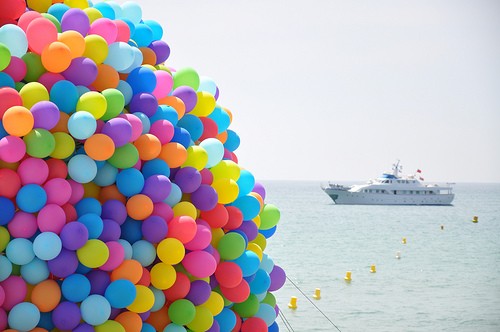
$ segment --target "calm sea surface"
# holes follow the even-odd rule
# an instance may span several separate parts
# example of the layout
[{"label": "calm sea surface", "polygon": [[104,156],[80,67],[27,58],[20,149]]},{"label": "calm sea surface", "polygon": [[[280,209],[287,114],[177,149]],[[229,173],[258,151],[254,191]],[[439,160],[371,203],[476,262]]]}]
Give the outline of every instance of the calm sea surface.
[{"label": "calm sea surface", "polygon": [[[289,279],[281,289],[275,293],[284,317],[276,318],[282,331],[500,331],[500,184],[455,184],[454,189],[456,196],[452,206],[360,206],[336,205],[320,188],[320,182],[299,182],[263,181],[267,193],[266,202],[279,206],[281,217],[276,234],[268,240],[266,251],[276,263],[285,269]],[[296,296],[298,309],[293,310],[288,308],[291,296]],[[315,288],[321,288],[321,300],[312,299]],[[346,284],[344,277],[347,271],[352,271],[352,281]],[[371,264],[376,265],[377,273],[370,273]],[[473,216],[478,216],[479,223],[471,223]],[[400,259],[395,258],[399,251]],[[401,243],[406,237],[406,244]]]}]

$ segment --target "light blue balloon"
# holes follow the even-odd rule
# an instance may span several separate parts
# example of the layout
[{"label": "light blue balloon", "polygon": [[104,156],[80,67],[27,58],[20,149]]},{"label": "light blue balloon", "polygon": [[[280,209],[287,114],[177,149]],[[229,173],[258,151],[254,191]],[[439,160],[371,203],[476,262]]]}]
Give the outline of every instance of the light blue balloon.
[{"label": "light blue balloon", "polygon": [[186,329],[182,326],[178,325],[174,323],[169,323],[163,330],[163,332],[186,332]]},{"label": "light blue balloon", "polygon": [[7,24],[0,27],[0,43],[5,44],[10,51],[11,56],[15,56],[21,58],[27,51],[28,47],[28,43],[27,38],[24,31],[19,26],[12,24]]},{"label": "light blue balloon", "polygon": [[58,256],[62,249],[62,242],[58,235],[52,232],[42,232],[36,236],[33,242],[33,250],[36,256],[40,259],[48,261],[53,259]]},{"label": "light blue balloon", "polygon": [[141,21],[142,17],[142,9],[139,4],[136,3],[132,1],[127,1],[121,5],[122,11],[122,15],[129,20],[134,24],[138,24]]},{"label": "light blue balloon", "polygon": [[145,24],[152,30],[153,34],[153,40],[161,40],[163,36],[163,27],[157,21],[153,20],[144,20],[143,23]]},{"label": "light blue balloon", "polygon": [[26,282],[32,285],[35,285],[45,280],[49,277],[50,273],[47,262],[36,257],[32,261],[25,265],[21,266],[20,271],[23,278]]},{"label": "light blue balloon", "polygon": [[[239,196],[244,196],[250,193],[253,189],[255,185],[255,178],[252,173],[245,169],[240,170],[240,176],[236,182],[237,182],[239,189]],[[249,219],[244,219],[247,220]]]},{"label": "light blue balloon", "polygon": [[108,320],[110,316],[111,312],[111,306],[107,299],[104,296],[96,294],[92,294],[82,301],[80,307],[83,320],[87,323],[91,325],[96,326],[102,324]]},{"label": "light blue balloon", "polygon": [[71,178],[75,181],[79,183],[86,183],[90,182],[94,179],[97,174],[97,166],[95,161],[91,158],[86,155],[80,154],[81,155],[76,155],[71,158],[68,163],[68,173]]},{"label": "light blue balloon", "polygon": [[90,92],[90,89],[87,87],[82,85],[78,85],[76,86],[78,93],[79,97],[88,92]]},{"label": "light blue balloon", "polygon": [[151,312],[155,312],[161,309],[164,305],[166,301],[166,298],[164,292],[152,286],[149,286],[149,289],[153,292],[155,299],[153,306],[150,310]]},{"label": "light blue balloon", "polygon": [[139,240],[132,245],[133,252],[132,259],[137,260],[141,265],[145,267],[151,265],[155,261],[156,257],[156,250],[152,243],[145,240]]},{"label": "light blue balloon", "polygon": [[35,254],[33,250],[33,246],[32,242],[27,239],[21,238],[13,238],[9,243],[6,248],[6,255],[10,262],[17,265],[24,265],[30,262],[35,258]]},{"label": "light blue balloon", "polygon": [[136,24],[134,34],[131,35],[131,39],[135,41],[136,42],[138,47],[146,47],[152,43],[153,41],[153,30],[147,25],[141,22],[141,23]]},{"label": "light blue balloon", "polygon": [[220,134],[226,130],[229,126],[231,121],[228,113],[220,107],[216,106],[212,112],[208,117],[214,121],[217,125],[218,129],[218,134]]},{"label": "light blue balloon", "polygon": [[8,318],[8,323],[11,329],[14,329],[20,331],[28,331],[34,329],[40,321],[40,312],[38,308],[34,304],[26,302],[21,302],[13,307],[9,313]]},{"label": "light blue balloon", "polygon": [[98,170],[96,176],[93,181],[96,184],[101,187],[103,187],[111,185],[115,183],[117,174],[118,174],[118,169],[113,166],[107,162],[105,162]]},{"label": "light blue balloon", "polygon": [[70,9],[71,8],[67,5],[62,3],[56,3],[52,5],[51,5],[48,10],[48,13],[55,17],[60,23],[61,21],[63,16],[66,11]]},{"label": "light blue balloon", "polygon": [[161,119],[169,121],[175,126],[178,122],[178,114],[176,110],[172,107],[167,105],[159,105],[157,110],[155,114],[150,118],[150,122],[153,123],[156,121]]},{"label": "light blue balloon", "polygon": [[204,140],[199,144],[208,154],[208,159],[207,163],[205,167],[210,168],[216,165],[223,159],[224,153],[224,145],[218,139],[212,138],[208,138]]},{"label": "light blue balloon", "polygon": [[214,96],[216,95],[217,91],[217,87],[214,81],[209,77],[204,76],[200,76],[200,84],[198,88],[198,91],[204,91],[209,93]]},{"label": "light blue balloon", "polygon": [[122,9],[118,3],[114,1],[106,1],[107,4],[113,9],[114,13],[115,20],[123,16]]},{"label": "light blue balloon", "polygon": [[124,279],[119,279],[110,283],[106,289],[104,295],[105,297],[113,308],[124,308],[132,304],[136,297],[137,292],[135,286],[131,281]]},{"label": "light blue balloon", "polygon": [[71,82],[66,80],[62,80],[55,83],[52,87],[50,91],[50,100],[58,106],[59,110],[69,114],[73,113],[75,111],[79,96],[78,88]]},{"label": "light blue balloon", "polygon": [[113,20],[115,19],[115,12],[111,6],[106,2],[99,2],[94,5],[93,8],[96,8],[102,14],[104,18],[107,18]]},{"label": "light blue balloon", "polygon": [[74,138],[82,140],[88,138],[94,134],[97,128],[97,124],[96,120],[92,114],[88,112],[84,111],[80,111],[73,113],[70,117],[68,121],[68,131]]},{"label": "light blue balloon", "polygon": [[178,203],[179,203],[182,198],[182,192],[180,188],[174,183],[172,183],[171,186],[171,191],[169,195],[164,201],[166,203],[172,207]]},{"label": "light blue balloon", "polygon": [[78,222],[84,224],[88,231],[89,237],[89,239],[97,239],[102,233],[104,228],[104,224],[102,218],[97,214],[92,213],[88,213],[78,217]]},{"label": "light blue balloon", "polygon": [[270,286],[271,282],[271,280],[269,274],[263,270],[259,269],[258,269],[253,279],[250,283],[250,289],[251,293],[255,294],[259,294],[267,292]]},{"label": "light blue balloon", "polygon": [[243,277],[247,277],[251,276],[257,272],[259,268],[260,262],[260,260],[258,256],[253,252],[249,250],[246,250],[242,255],[232,262],[235,262],[241,268]]},{"label": "light blue balloon", "polygon": [[12,264],[9,259],[5,256],[4,255],[0,255],[0,282],[4,281],[6,279],[11,275],[12,269]]},{"label": "light blue balloon", "polygon": [[75,273],[65,278],[62,283],[61,286],[62,295],[69,301],[74,302],[81,302],[89,296],[91,289],[91,284],[88,278],[84,275]]},{"label": "light blue balloon", "polygon": [[238,209],[242,211],[243,216],[243,220],[251,220],[259,215],[260,209],[260,202],[254,196],[248,195],[243,196],[239,197],[230,205],[238,207]]},{"label": "light blue balloon", "polygon": [[147,323],[143,323],[142,327],[141,332],[156,332],[155,328],[151,325]]},{"label": "light blue balloon", "polygon": [[270,305],[266,303],[261,303],[257,312],[254,316],[264,320],[268,326],[272,325],[276,318],[276,312],[274,308]]},{"label": "light blue balloon", "polygon": [[136,116],[141,120],[143,127],[142,134],[150,133],[149,132],[151,126],[151,123],[149,117],[143,113],[141,112],[136,112],[132,114]]},{"label": "light blue balloon", "polygon": [[125,102],[124,104],[126,105],[129,104],[133,96],[133,92],[132,88],[129,83],[125,82],[127,81],[120,80],[118,85],[116,89],[120,91],[123,94]]},{"label": "light blue balloon", "polygon": [[274,267],[274,262],[270,256],[266,253],[263,253],[262,259],[260,264],[259,268],[267,272],[267,273],[271,273]]},{"label": "light blue balloon", "polygon": [[123,239],[119,239],[118,241],[120,244],[124,249],[125,255],[125,259],[132,259],[133,252],[132,245],[127,241]]},{"label": "light blue balloon", "polygon": [[137,47],[132,47],[132,48],[134,55],[134,59],[131,65],[127,68],[121,71],[123,73],[129,73],[131,72],[138,67],[142,65],[143,59],[143,55],[139,48]]},{"label": "light blue balloon", "polygon": [[123,71],[130,67],[133,63],[135,58],[134,50],[129,44],[122,42],[116,42],[109,45],[108,51],[108,55],[104,62],[105,64],[109,65],[119,72]]}]

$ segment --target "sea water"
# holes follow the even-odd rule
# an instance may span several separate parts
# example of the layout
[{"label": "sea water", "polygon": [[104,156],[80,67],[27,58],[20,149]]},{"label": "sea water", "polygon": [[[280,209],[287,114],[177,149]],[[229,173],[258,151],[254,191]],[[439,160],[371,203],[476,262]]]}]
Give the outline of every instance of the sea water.
[{"label": "sea water", "polygon": [[[286,270],[288,281],[275,295],[282,314],[276,319],[282,331],[500,331],[500,184],[458,184],[454,185],[455,199],[452,206],[371,206],[337,205],[321,190],[319,182],[299,182],[263,181],[266,191],[266,202],[278,206],[281,212],[281,219],[276,232],[268,241],[266,251],[276,263]],[[291,309],[287,306],[292,296],[297,297],[297,309]],[[320,289],[321,299],[317,300],[312,297],[316,288]],[[351,282],[345,282],[346,271],[351,271]],[[371,264],[376,266],[376,273],[370,273]],[[478,216],[478,223],[471,222],[474,216]]]}]

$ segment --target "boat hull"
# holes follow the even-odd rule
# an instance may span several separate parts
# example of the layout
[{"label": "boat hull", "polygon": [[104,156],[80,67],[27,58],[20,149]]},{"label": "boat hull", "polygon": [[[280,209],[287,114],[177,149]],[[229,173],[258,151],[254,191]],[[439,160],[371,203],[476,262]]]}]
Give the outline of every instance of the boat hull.
[{"label": "boat hull", "polygon": [[373,193],[351,192],[347,190],[341,190],[326,188],[323,189],[336,204],[351,205],[451,205],[454,198],[454,194],[419,195],[409,195],[401,194],[395,195],[379,193]]}]

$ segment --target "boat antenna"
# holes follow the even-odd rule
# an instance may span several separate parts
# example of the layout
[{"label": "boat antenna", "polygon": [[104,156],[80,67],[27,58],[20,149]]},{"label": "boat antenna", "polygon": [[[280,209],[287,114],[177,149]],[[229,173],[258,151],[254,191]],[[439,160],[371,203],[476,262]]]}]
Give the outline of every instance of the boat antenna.
[{"label": "boat antenna", "polygon": [[402,165],[399,165],[400,161],[398,158],[395,164],[393,164],[393,175],[396,177],[398,177],[399,172],[402,172]]}]

